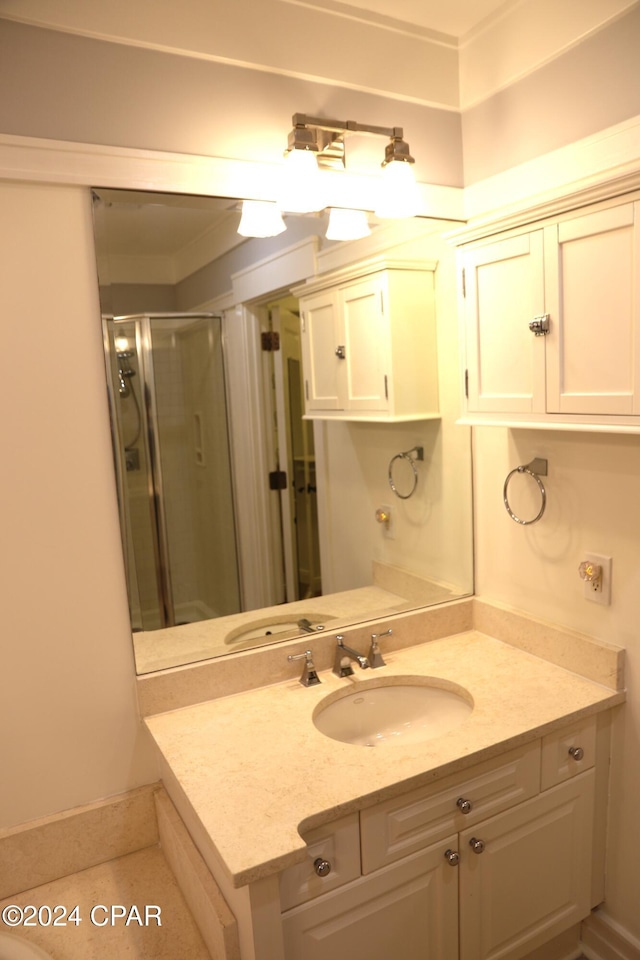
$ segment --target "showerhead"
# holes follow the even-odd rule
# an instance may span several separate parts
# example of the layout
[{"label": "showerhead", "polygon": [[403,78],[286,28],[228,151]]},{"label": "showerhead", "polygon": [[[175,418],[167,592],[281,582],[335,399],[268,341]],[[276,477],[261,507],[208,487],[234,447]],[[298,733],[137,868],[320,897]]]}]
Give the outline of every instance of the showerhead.
[{"label": "showerhead", "polygon": [[134,355],[133,351],[128,350],[119,352],[116,355],[119,362],[118,368],[119,386],[119,394],[122,398],[126,398],[130,395],[131,391],[128,379],[135,376],[135,372],[127,361]]},{"label": "showerhead", "polygon": [[129,384],[125,378],[125,376],[129,376],[133,374],[126,374],[122,372],[124,371],[119,371],[119,394],[121,398],[127,398],[131,392]]}]

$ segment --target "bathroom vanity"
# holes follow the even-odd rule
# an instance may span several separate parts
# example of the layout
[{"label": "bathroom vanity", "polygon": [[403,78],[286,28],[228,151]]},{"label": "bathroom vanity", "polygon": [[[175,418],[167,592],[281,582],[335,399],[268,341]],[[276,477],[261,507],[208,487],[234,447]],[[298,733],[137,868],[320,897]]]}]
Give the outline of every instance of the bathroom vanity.
[{"label": "bathroom vanity", "polygon": [[[517,960],[577,924],[602,900],[611,714],[623,700],[620,650],[515,617],[488,636],[487,605],[471,600],[449,605],[455,630],[446,636],[442,611],[403,615],[393,621],[393,635],[383,647],[385,666],[338,678],[331,670],[336,637],[313,638],[311,643],[321,683],[307,688],[300,684],[301,664],[286,664],[291,679],[257,685],[251,689],[147,717],[146,722],[161,756],[162,781],[238,922],[242,960],[305,960],[400,956],[405,960]],[[474,707],[464,718],[432,739],[403,740],[403,733],[372,748],[326,737],[313,722],[328,703],[371,688],[407,683],[456,691]],[[237,666],[255,685],[260,655],[266,668],[305,648],[299,641],[238,655]],[[347,634],[349,645],[365,653],[370,624]],[[558,664],[579,664],[583,677]],[[430,625],[439,616],[439,634]]]}]

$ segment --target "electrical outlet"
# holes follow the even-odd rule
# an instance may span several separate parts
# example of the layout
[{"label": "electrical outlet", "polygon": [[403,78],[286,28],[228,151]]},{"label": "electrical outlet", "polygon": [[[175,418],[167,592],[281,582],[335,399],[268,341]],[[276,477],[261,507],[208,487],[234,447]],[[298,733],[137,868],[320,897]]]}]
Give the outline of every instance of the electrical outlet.
[{"label": "electrical outlet", "polygon": [[379,513],[387,518],[382,524],[383,530],[383,537],[390,540],[394,540],[395,536],[394,521],[392,509],[389,505],[382,505],[379,509]]},{"label": "electrical outlet", "polygon": [[601,569],[601,575],[598,581],[584,581],[584,595],[585,599],[605,605],[611,604],[611,582],[612,558],[591,553],[585,553],[583,560],[599,565]]}]

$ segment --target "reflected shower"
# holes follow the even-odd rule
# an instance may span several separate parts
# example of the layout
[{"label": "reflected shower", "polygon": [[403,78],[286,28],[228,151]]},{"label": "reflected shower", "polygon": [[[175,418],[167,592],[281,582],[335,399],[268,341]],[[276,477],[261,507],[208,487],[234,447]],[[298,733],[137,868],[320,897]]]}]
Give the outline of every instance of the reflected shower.
[{"label": "reflected shower", "polygon": [[158,629],[236,613],[241,609],[221,325],[221,317],[205,313],[152,313],[103,318],[103,326],[118,493],[132,627],[135,632]]},{"label": "reflected shower", "polygon": [[129,348],[129,344],[127,338],[123,337],[119,337],[115,339],[116,354],[118,365],[118,373],[119,385],[118,390],[119,394],[122,398],[126,398],[131,394],[131,390],[128,380],[135,375],[135,370],[133,370],[129,361],[134,355],[134,351]]}]

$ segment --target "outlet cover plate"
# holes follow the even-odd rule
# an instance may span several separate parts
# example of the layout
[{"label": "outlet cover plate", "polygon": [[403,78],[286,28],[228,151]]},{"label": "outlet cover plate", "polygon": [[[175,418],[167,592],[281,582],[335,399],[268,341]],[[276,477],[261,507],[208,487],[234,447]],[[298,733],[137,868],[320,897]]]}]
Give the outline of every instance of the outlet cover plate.
[{"label": "outlet cover plate", "polygon": [[602,571],[600,580],[596,583],[588,581],[584,581],[584,597],[590,601],[606,605],[610,605],[611,601],[611,588],[612,558],[588,552],[584,555],[583,559],[599,565]]}]

